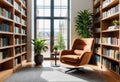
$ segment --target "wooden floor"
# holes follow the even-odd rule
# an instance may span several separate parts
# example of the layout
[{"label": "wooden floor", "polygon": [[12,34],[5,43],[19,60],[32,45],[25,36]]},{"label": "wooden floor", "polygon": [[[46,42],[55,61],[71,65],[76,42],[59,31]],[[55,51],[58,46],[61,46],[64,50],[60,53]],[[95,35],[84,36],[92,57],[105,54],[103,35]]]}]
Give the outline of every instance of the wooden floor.
[{"label": "wooden floor", "polygon": [[[114,78],[110,77],[110,76],[105,74],[105,72],[102,71],[100,71],[100,68],[94,65],[87,65],[91,67],[95,70],[95,72],[96,72],[107,81],[106,82],[120,82],[120,81],[115,80]],[[43,63],[42,66],[44,66],[44,67],[50,67],[51,66],[51,64],[53,65],[54,64],[54,61],[53,60],[45,60]],[[34,62],[25,63],[23,64],[23,67],[34,67],[35,65]],[[4,82],[2,79],[0,79],[0,82]],[[9,72],[7,74],[9,73],[12,74],[12,73]],[[5,72],[6,73],[6,72]],[[0,77],[1,78],[1,77]]]}]

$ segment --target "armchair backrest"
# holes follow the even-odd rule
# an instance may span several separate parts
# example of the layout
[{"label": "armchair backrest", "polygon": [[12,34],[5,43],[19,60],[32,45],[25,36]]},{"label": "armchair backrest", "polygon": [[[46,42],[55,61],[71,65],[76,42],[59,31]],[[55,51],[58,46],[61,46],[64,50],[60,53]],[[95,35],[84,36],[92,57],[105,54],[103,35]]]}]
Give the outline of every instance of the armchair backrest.
[{"label": "armchair backrest", "polygon": [[75,49],[80,50],[91,51],[89,52],[93,51],[93,48],[94,38],[78,38],[76,39],[75,39],[72,46],[72,50],[77,50]]}]

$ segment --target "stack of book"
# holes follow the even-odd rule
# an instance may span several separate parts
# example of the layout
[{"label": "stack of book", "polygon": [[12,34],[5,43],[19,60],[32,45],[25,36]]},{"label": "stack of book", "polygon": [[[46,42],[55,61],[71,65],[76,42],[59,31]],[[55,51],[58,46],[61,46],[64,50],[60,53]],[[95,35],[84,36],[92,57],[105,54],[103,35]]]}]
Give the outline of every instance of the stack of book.
[{"label": "stack of book", "polygon": [[15,22],[20,23],[21,23],[21,20],[19,16],[15,15],[14,14],[14,18]]},{"label": "stack of book", "polygon": [[104,0],[102,6],[104,7],[108,5],[110,3],[114,1],[115,0]]},{"label": "stack of book", "polygon": [[11,25],[7,24],[8,23],[1,22],[0,25],[0,31],[10,32]]},{"label": "stack of book", "polygon": [[0,37],[0,45],[1,47],[5,46],[9,46],[10,44],[10,38],[8,37]]},{"label": "stack of book", "polygon": [[21,34],[20,29],[20,28],[16,26],[15,25],[15,29],[14,32],[19,34],[20,32]]},{"label": "stack of book", "polygon": [[20,44],[20,38],[16,37],[15,40],[15,44],[17,44],[15,45]]},{"label": "stack of book", "polygon": [[114,45],[118,45],[119,44],[118,41],[119,39],[116,37],[103,37],[102,39],[102,43],[113,44]]},{"label": "stack of book", "polygon": [[10,13],[7,9],[0,7],[0,15],[10,19],[12,18],[11,15],[11,11]]},{"label": "stack of book", "polygon": [[16,47],[15,49],[15,53],[16,55],[20,53],[21,53],[21,51],[20,47]]},{"label": "stack of book", "polygon": [[7,0],[8,2],[12,4],[12,0]]},{"label": "stack of book", "polygon": [[4,52],[0,51],[0,61],[3,60],[3,53]]},{"label": "stack of book", "polygon": [[108,59],[104,58],[102,60],[104,66],[114,71],[119,74],[120,74],[120,68],[118,63],[109,61]]},{"label": "stack of book", "polygon": [[26,30],[25,29],[21,29],[21,34],[26,34]]},{"label": "stack of book", "polygon": [[20,11],[21,11],[21,7],[20,6],[17,2],[14,2],[14,8],[15,8]]},{"label": "stack of book", "polygon": [[104,12],[103,13],[103,18],[109,17],[110,16],[118,12],[119,12],[119,4],[114,7]]}]

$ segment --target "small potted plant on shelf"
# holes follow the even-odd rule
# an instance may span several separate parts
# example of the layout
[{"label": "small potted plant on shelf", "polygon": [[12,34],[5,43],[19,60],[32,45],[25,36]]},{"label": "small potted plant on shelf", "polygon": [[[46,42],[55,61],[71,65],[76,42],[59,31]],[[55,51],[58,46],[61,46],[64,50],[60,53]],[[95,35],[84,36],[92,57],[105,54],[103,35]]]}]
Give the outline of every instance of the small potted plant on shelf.
[{"label": "small potted plant on shelf", "polygon": [[119,24],[119,20],[116,20],[116,19],[112,21],[116,29],[117,27],[118,29]]},{"label": "small potted plant on shelf", "polygon": [[37,65],[41,65],[43,61],[43,55],[41,54],[43,51],[47,51],[48,47],[47,48],[45,41],[47,40],[34,39],[33,38],[32,43],[34,46],[34,51],[35,53],[34,60],[36,64]]}]

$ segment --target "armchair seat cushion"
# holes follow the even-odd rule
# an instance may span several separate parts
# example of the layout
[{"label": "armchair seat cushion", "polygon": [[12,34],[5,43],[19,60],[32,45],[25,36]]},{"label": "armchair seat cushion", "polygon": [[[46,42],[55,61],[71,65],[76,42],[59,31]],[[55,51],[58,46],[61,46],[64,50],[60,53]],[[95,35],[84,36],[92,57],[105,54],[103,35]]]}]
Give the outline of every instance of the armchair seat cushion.
[{"label": "armchair seat cushion", "polygon": [[63,55],[62,58],[63,63],[64,61],[67,62],[76,63],[79,59],[79,55],[72,54],[74,55],[70,54],[71,55]]}]

